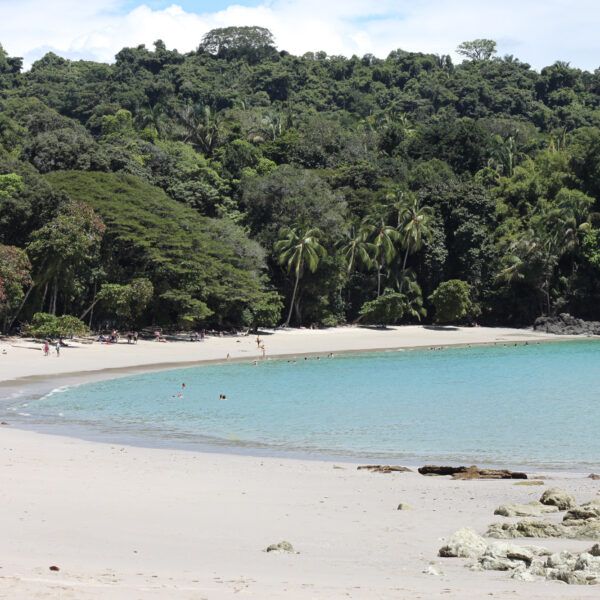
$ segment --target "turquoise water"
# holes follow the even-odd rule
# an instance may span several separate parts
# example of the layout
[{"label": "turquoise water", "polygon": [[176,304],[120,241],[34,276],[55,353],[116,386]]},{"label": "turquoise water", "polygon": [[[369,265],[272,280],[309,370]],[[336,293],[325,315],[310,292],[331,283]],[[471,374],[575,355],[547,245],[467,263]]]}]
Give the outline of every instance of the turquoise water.
[{"label": "turquoise water", "polygon": [[[493,465],[534,465],[553,468],[591,468],[600,465],[600,341],[579,341],[573,342],[446,349],[442,351],[415,350],[304,359],[299,357],[295,364],[285,359],[266,361],[254,366],[250,363],[233,363],[173,370],[90,383],[52,393],[23,407],[3,405],[0,412],[35,428],[43,427],[82,436],[178,447],[226,447],[282,454],[289,452],[305,456],[372,457],[408,462],[464,462]],[[177,397],[183,381],[187,384],[182,398]]]}]

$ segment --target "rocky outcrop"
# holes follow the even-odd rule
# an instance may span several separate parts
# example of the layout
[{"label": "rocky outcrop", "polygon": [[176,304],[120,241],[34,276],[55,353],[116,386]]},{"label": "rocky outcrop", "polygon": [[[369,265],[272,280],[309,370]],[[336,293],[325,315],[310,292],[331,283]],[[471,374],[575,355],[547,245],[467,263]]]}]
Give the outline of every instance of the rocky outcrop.
[{"label": "rocky outcrop", "polygon": [[545,491],[540,498],[540,502],[545,505],[550,505],[555,506],[560,510],[567,510],[577,505],[573,496],[567,492],[559,488],[550,488]]},{"label": "rocky outcrop", "polygon": [[594,321],[586,321],[574,317],[567,313],[563,313],[554,317],[540,317],[536,319],[533,328],[537,331],[542,331],[547,333],[569,335],[600,335],[600,322]]},{"label": "rocky outcrop", "polygon": [[532,502],[527,504],[504,504],[498,507],[494,512],[494,514],[507,517],[530,517],[541,516],[544,514],[558,512],[558,507],[545,505],[540,502]]},{"label": "rocky outcrop", "polygon": [[527,479],[527,475],[522,472],[515,472],[507,470],[485,469],[480,469],[475,465],[470,467],[462,466],[457,467],[449,466],[426,465],[419,468],[418,472],[423,475],[432,476],[445,476],[450,475],[455,479]]},{"label": "rocky outcrop", "polygon": [[504,539],[529,538],[554,538],[577,539],[600,540],[600,518],[596,519],[588,519],[584,521],[577,521],[567,524],[557,524],[547,521],[540,521],[534,518],[521,519],[516,523],[493,523],[488,529],[486,535],[493,538]]},{"label": "rocky outcrop", "polygon": [[457,531],[450,537],[445,545],[440,548],[438,555],[442,557],[454,557],[477,558],[485,551],[488,545],[486,541],[480,536],[470,527],[466,527]]},{"label": "rocky outcrop", "polygon": [[490,545],[471,568],[475,570],[488,570],[509,571],[512,578],[527,581],[533,581],[538,577],[559,581],[569,584],[578,584],[587,585],[600,583],[600,558],[592,553],[592,549],[575,555],[569,552],[551,553],[546,549],[532,546],[522,547],[509,543],[497,542]]}]

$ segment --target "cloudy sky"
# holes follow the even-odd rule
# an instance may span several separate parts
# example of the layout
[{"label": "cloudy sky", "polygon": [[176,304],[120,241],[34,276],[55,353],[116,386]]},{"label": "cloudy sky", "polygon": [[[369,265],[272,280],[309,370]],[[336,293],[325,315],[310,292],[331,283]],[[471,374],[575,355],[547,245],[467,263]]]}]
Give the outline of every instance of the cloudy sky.
[{"label": "cloudy sky", "polygon": [[62,56],[111,62],[121,48],[145,43],[149,48],[155,40],[162,39],[168,47],[184,52],[197,48],[203,34],[213,28],[234,25],[261,25],[272,30],[278,46],[295,54],[323,50],[330,54],[361,55],[368,53],[384,58],[393,49],[451,54],[460,42],[477,38],[490,38],[497,41],[500,55],[511,54],[539,69],[558,60],[564,60],[579,68],[594,70],[600,66],[600,36],[598,32],[600,5],[599,0],[505,0],[498,2],[479,0],[202,0],[181,0],[177,2],[157,0],[0,0],[0,42],[11,56],[24,56],[26,67],[49,50]]}]

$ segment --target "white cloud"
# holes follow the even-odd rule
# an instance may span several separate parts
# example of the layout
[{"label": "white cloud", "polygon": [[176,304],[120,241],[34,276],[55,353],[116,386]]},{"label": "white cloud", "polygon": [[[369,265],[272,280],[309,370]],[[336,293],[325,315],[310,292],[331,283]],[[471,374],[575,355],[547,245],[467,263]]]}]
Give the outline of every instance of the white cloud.
[{"label": "white cloud", "polygon": [[479,0],[380,0],[376,3],[359,0],[267,0],[260,6],[244,7],[233,4],[224,10],[208,14],[187,12],[177,5],[156,11],[143,4],[123,15],[119,10],[120,0],[56,0],[50,3],[45,0],[0,0],[0,41],[11,55],[25,56],[27,65],[50,49],[63,56],[108,61],[124,46],[150,45],[160,38],[170,47],[187,52],[197,47],[204,33],[213,28],[234,25],[259,25],[269,28],[275,35],[279,47],[298,55],[308,51],[324,50],[330,54],[359,55],[371,53],[384,58],[393,49],[453,54],[460,41],[483,37],[497,40],[500,54],[512,54],[538,68],[560,60],[592,70],[599,66],[600,42],[596,29],[600,8],[596,0],[505,0],[501,3],[484,3]]}]

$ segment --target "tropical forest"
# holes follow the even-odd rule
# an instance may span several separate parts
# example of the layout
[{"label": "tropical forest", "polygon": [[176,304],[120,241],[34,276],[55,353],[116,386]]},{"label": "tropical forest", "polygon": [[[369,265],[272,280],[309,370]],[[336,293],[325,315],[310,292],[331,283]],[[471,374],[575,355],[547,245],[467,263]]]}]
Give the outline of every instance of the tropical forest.
[{"label": "tropical forest", "polygon": [[22,59],[10,56],[0,47],[0,327],[4,332],[63,318],[66,329],[162,327],[181,330],[395,323],[445,323],[528,326],[539,316],[568,312],[584,319],[600,319],[600,68],[591,74],[559,61],[538,71],[519,58],[499,55],[494,40],[465,41],[456,50],[462,61],[399,49],[386,56],[333,56],[317,51],[294,57],[262,27],[231,27],[207,32],[193,52],[181,53],[158,42],[120,50],[112,64],[67,59],[50,52],[24,70]]}]

